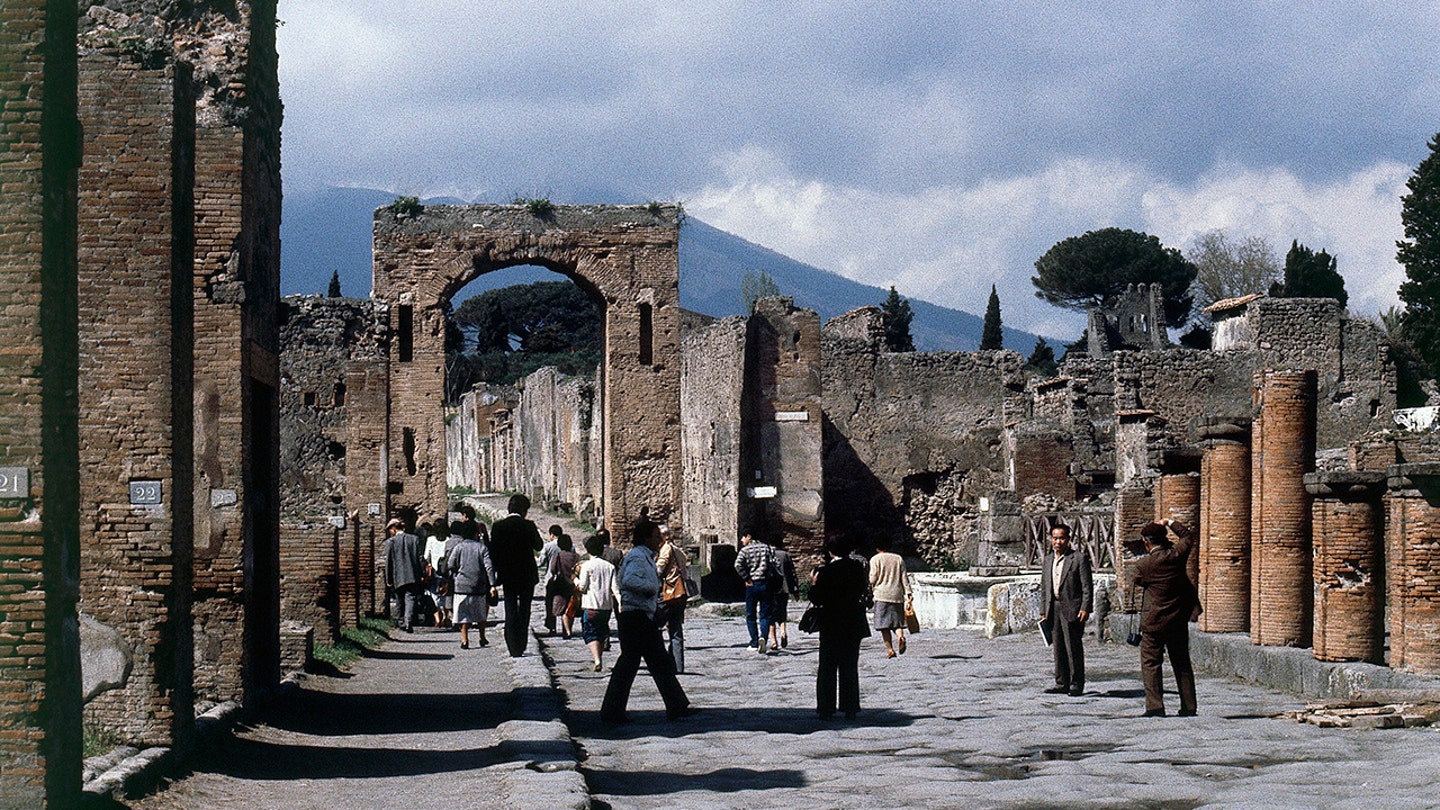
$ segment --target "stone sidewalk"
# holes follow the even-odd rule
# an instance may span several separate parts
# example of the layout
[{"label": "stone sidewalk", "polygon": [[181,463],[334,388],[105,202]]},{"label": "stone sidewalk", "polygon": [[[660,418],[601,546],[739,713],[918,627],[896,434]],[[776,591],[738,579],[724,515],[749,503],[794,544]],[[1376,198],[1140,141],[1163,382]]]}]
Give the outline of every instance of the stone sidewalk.
[{"label": "stone sidewalk", "polygon": [[601,725],[597,711],[615,654],[608,655],[605,674],[588,671],[588,653],[579,640],[540,639],[569,706],[568,721],[595,808],[921,807],[1288,807],[1440,807],[1434,784],[1440,765],[1440,731],[1425,728],[1365,731],[1326,729],[1270,717],[1302,706],[1302,700],[1254,686],[1200,675],[1198,718],[1144,718],[1136,649],[1121,645],[1088,643],[1088,692],[1079,698],[1041,694],[1050,681],[1050,654],[1034,633],[992,639],[970,630],[927,630],[912,639],[907,655],[887,660],[875,635],[861,649],[862,712],[855,722],[822,722],[813,714],[816,638],[792,632],[789,647],[770,657],[747,652],[743,620],[700,609],[687,616],[687,673],[681,679],[699,715],[669,723],[652,682],[642,668],[632,696],[629,725]]}]

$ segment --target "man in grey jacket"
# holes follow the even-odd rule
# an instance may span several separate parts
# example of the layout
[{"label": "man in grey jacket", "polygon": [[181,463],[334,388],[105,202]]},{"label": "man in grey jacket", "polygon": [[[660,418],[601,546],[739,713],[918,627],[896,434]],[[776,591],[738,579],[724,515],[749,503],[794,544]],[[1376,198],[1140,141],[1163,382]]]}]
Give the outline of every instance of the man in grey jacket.
[{"label": "man in grey jacket", "polygon": [[469,629],[472,624],[477,625],[479,634],[478,644],[481,648],[489,645],[485,635],[485,625],[488,613],[488,598],[495,593],[495,573],[489,550],[478,539],[475,524],[457,521],[450,524],[450,531],[461,538],[447,558],[447,570],[451,573],[456,599],[453,621],[460,627],[462,649],[469,649]]},{"label": "man in grey jacket", "polygon": [[1051,530],[1052,553],[1046,555],[1042,568],[1041,592],[1042,620],[1050,629],[1050,639],[1053,647],[1055,684],[1044,691],[1055,694],[1083,695],[1085,679],[1083,640],[1085,623],[1093,609],[1094,593],[1090,560],[1084,550],[1073,546],[1068,526],[1058,525]]},{"label": "man in grey jacket", "polygon": [[421,590],[424,576],[423,559],[419,538],[414,534],[404,531],[405,525],[398,517],[387,522],[388,538],[386,542],[386,580],[396,597],[399,607],[398,625],[406,632],[412,632],[417,612],[417,600]]}]

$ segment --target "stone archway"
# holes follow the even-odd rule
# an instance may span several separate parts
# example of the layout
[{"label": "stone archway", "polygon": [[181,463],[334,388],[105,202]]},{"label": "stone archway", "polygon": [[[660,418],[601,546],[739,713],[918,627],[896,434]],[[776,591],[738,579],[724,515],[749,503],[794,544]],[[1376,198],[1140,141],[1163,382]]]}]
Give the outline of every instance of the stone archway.
[{"label": "stone archway", "polygon": [[560,206],[538,213],[523,205],[474,205],[470,206],[427,206],[415,213],[399,213],[384,207],[375,213],[373,245],[374,270],[372,298],[389,309],[390,338],[387,441],[388,514],[407,508],[442,512],[447,501],[444,422],[445,320],[451,296],[483,273],[523,264],[543,266],[572,278],[602,305],[605,337],[600,381],[603,425],[601,505],[608,526],[620,536],[644,504],[658,514],[680,515],[680,316],[678,300],[678,240],[681,212],[677,206]]}]

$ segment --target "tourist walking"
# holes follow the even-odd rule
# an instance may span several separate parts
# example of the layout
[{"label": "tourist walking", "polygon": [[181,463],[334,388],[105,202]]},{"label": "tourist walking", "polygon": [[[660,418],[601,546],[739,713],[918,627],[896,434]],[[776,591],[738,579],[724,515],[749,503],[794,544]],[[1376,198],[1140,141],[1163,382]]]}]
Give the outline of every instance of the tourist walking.
[{"label": "tourist walking", "polygon": [[793,560],[784,547],[783,539],[775,538],[772,546],[776,568],[780,574],[769,583],[772,594],[771,619],[771,648],[788,648],[788,605],[792,598],[799,594],[799,585]]},{"label": "tourist walking", "polygon": [[387,521],[386,529],[389,535],[385,545],[386,569],[386,581],[396,599],[398,612],[397,625],[406,632],[412,632],[417,616],[417,600],[421,591],[424,572],[420,541],[416,535],[406,531],[404,522],[397,517]]},{"label": "tourist walking", "polygon": [[868,585],[864,566],[846,553],[847,549],[841,540],[828,539],[824,548],[825,564],[811,573],[810,602],[820,610],[818,665],[816,679],[816,705],[818,714],[823,720],[832,718],[838,706],[848,719],[853,719],[860,708],[858,664],[860,643],[870,633],[865,614]]},{"label": "tourist walking", "polygon": [[450,527],[451,534],[460,538],[447,560],[447,567],[453,576],[453,587],[456,598],[454,609],[454,621],[460,628],[462,649],[469,649],[469,628],[474,624],[478,629],[478,644],[481,648],[489,645],[486,636],[486,623],[488,616],[488,599],[494,592],[495,571],[489,550],[477,537],[477,524],[454,521]]},{"label": "tourist walking", "polygon": [[[1168,519],[1160,522],[1148,524],[1141,529],[1141,538],[1146,552],[1136,565],[1136,585],[1143,590],[1140,652],[1141,668],[1145,691],[1145,717],[1164,716],[1163,689],[1163,657],[1168,653],[1180,696],[1179,716],[1194,716],[1197,712],[1196,684],[1189,649],[1189,621],[1200,606],[1198,594],[1187,573],[1187,559],[1192,549],[1193,534],[1185,527]],[[1177,537],[1173,543],[1169,536],[1171,532]]]},{"label": "tourist walking", "polygon": [[436,607],[436,618],[435,625],[438,629],[449,625],[449,613],[451,606],[451,584],[448,571],[447,532],[442,524],[436,526],[432,521],[424,542],[424,555],[426,579],[429,591]]},{"label": "tourist walking", "polygon": [[690,703],[677,679],[673,659],[665,648],[656,617],[661,586],[656,564],[661,538],[658,526],[644,516],[635,523],[633,537],[634,548],[625,555],[619,570],[620,612],[618,618],[620,654],[613,668],[600,711],[601,720],[612,723],[626,723],[626,710],[632,685],[642,658],[660,691],[669,719],[676,719],[693,713]]},{"label": "tourist walking", "polygon": [[538,529],[534,523],[526,518],[530,505],[529,498],[517,493],[509,498],[507,516],[495,522],[491,529],[491,555],[495,571],[504,596],[505,611],[504,635],[509,655],[514,658],[523,655],[528,644],[531,603],[538,580],[536,557],[543,545]]},{"label": "tourist walking", "polygon": [[1073,546],[1068,526],[1062,524],[1052,527],[1050,537],[1051,551],[1046,554],[1042,566],[1041,593],[1041,621],[1048,626],[1054,661],[1054,685],[1046,689],[1046,693],[1079,696],[1084,693],[1085,675],[1083,640],[1086,621],[1093,610],[1094,593],[1091,564],[1086,550]]},{"label": "tourist walking", "polygon": [[889,536],[883,536],[876,541],[877,554],[870,559],[869,582],[874,597],[874,627],[881,632],[887,658],[894,658],[897,653],[903,654],[906,650],[905,609],[911,598],[911,587],[903,558],[891,551],[893,544]]},{"label": "tourist walking", "polygon": [[575,593],[574,580],[576,569],[580,561],[579,554],[574,551],[572,538],[562,532],[557,539],[557,549],[551,557],[546,576],[547,611],[552,623],[550,633],[554,633],[554,623],[558,620],[563,638],[568,639],[572,636],[573,614],[569,609],[569,602]]},{"label": "tourist walking", "polygon": [[580,597],[582,637],[591,651],[593,671],[600,672],[603,668],[603,652],[608,649],[610,630],[610,618],[618,604],[620,598],[615,566],[603,558],[604,540],[597,536],[591,536],[584,541],[584,546],[590,557],[580,564],[576,579],[576,590]]},{"label": "tourist walking", "polygon": [[537,567],[538,574],[546,584],[547,589],[544,601],[544,625],[548,633],[554,635],[556,628],[556,618],[551,606],[551,595],[549,591],[549,579],[550,563],[559,548],[558,540],[563,533],[562,528],[557,524],[552,524],[547,531],[539,557]]},{"label": "tourist walking", "polygon": [[660,524],[661,543],[657,557],[657,571],[662,583],[660,613],[663,625],[668,635],[669,650],[678,673],[685,673],[684,638],[683,626],[686,607],[691,595],[689,591],[688,556],[673,541],[668,525]]},{"label": "tourist walking", "polygon": [[777,576],[773,550],[768,544],[756,540],[750,531],[744,531],[740,537],[741,548],[735,561],[735,570],[745,583],[745,598],[746,622],[750,640],[748,650],[766,654],[772,614],[773,602],[769,585]]}]

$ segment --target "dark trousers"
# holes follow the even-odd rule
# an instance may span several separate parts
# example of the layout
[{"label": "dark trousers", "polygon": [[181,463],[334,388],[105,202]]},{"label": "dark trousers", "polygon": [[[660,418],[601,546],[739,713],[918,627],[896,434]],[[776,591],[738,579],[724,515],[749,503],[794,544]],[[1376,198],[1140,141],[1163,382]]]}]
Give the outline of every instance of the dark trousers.
[{"label": "dark trousers", "polygon": [[683,598],[661,603],[660,610],[664,628],[669,638],[668,648],[675,665],[676,673],[685,673],[684,640],[683,625],[686,602]]},{"label": "dark trousers", "polygon": [[768,639],[771,621],[773,600],[766,582],[763,578],[746,587],[745,595],[746,603],[746,622],[752,648],[758,645],[761,638]]},{"label": "dark trousers", "polygon": [[1163,694],[1163,666],[1164,656],[1168,651],[1180,698],[1180,711],[1195,712],[1197,705],[1195,679],[1189,649],[1189,622],[1180,622],[1158,633],[1143,633],[1140,646],[1141,671],[1145,690],[1145,707],[1147,711],[1164,709]]},{"label": "dark trousers", "polygon": [[616,721],[624,718],[630,692],[642,658],[659,690],[668,714],[673,716],[685,710],[690,704],[677,678],[673,659],[665,647],[660,628],[652,617],[638,610],[628,610],[620,613],[617,619],[620,654],[613,668],[601,708],[601,719]]},{"label": "dark trousers", "polygon": [[838,708],[848,714],[859,711],[859,687],[858,664],[861,640],[858,636],[848,635],[836,638],[822,632],[819,641],[816,699],[817,713],[824,717],[833,715],[837,707],[837,681],[838,685]]},{"label": "dark trousers", "polygon": [[533,597],[533,586],[516,588],[507,585],[503,587],[505,608],[504,635],[508,651],[511,657],[520,657],[525,651],[528,644],[531,602]]},{"label": "dark trousers", "polygon": [[1051,623],[1055,681],[1056,685],[1074,690],[1083,690],[1085,679],[1084,653],[1083,646],[1084,622],[1076,620],[1072,617],[1068,620],[1061,616],[1057,608],[1052,608],[1050,619]]},{"label": "dark trousers", "polygon": [[398,613],[396,624],[407,631],[412,629],[418,618],[418,598],[423,586],[419,582],[398,586],[394,590]]}]

